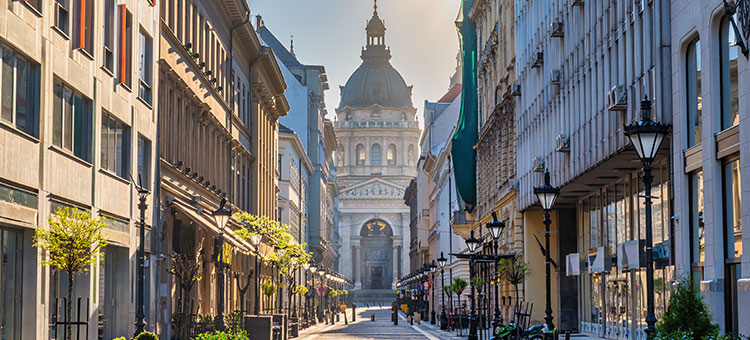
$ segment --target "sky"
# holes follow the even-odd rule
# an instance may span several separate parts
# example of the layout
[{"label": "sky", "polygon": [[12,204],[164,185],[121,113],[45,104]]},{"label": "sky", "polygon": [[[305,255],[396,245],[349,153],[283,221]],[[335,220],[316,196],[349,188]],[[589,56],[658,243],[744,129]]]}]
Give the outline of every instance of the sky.
[{"label": "sky", "polygon": [[[348,78],[361,63],[360,54],[366,39],[365,29],[366,23],[372,16],[373,0],[248,0],[252,16],[261,15],[266,25],[288,49],[292,34],[294,38],[294,51],[298,59],[304,64],[325,66],[330,87],[326,94],[326,103],[329,118],[333,119],[340,100],[339,86],[344,86]],[[391,63],[401,74],[409,85],[413,85],[413,101],[421,121],[425,100],[436,101],[449,89],[450,77],[455,73],[458,44],[455,22],[460,6],[460,0],[377,0],[378,12],[387,27],[386,44],[390,46],[392,56]]]}]

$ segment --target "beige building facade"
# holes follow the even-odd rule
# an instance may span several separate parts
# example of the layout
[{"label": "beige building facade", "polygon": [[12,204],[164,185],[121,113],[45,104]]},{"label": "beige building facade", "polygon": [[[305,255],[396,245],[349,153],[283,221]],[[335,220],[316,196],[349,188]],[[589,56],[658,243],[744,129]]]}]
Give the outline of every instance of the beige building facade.
[{"label": "beige building facade", "polygon": [[[159,53],[159,6],[154,2],[133,0],[85,2],[16,1],[2,0],[0,4],[0,99],[0,245],[0,320],[4,340],[59,339],[63,337],[67,275],[39,264],[45,255],[32,245],[35,229],[48,227],[48,216],[60,208],[77,208],[108,219],[104,233],[109,245],[102,250],[101,260],[77,277],[73,292],[74,321],[85,321],[89,327],[73,327],[73,335],[85,339],[109,338],[133,334],[135,318],[135,301],[129,292],[135,284],[136,255],[139,215],[136,182],[152,192],[146,202],[147,263],[158,263],[150,237],[154,235],[157,213],[154,192],[159,189],[155,174],[157,133],[157,57]],[[149,284],[145,294],[148,305],[154,305],[155,287]],[[157,274],[152,266],[147,266],[146,276],[150,283]],[[153,325],[155,311],[149,308],[146,313],[148,325]]]}]

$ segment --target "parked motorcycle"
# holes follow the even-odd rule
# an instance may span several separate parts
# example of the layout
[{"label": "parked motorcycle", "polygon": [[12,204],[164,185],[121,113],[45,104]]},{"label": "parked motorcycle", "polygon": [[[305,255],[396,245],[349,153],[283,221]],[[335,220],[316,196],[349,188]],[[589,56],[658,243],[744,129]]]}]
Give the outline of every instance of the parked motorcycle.
[{"label": "parked motorcycle", "polygon": [[512,322],[508,326],[500,325],[495,330],[495,336],[490,340],[522,340],[526,339],[531,340],[541,340],[544,338],[543,333],[548,332],[547,329],[546,324],[540,324],[532,326],[527,329],[519,329],[519,327],[516,323]]}]

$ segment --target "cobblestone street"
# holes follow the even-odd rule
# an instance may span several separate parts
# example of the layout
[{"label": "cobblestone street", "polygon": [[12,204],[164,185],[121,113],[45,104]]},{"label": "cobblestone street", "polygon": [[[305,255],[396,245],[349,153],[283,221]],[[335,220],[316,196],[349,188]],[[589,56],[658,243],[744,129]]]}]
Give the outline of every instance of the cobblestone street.
[{"label": "cobblestone street", "polygon": [[[341,339],[351,340],[378,339],[393,339],[410,340],[414,339],[447,340],[462,339],[449,332],[440,331],[439,327],[425,323],[418,325],[409,325],[402,316],[399,321],[399,325],[394,325],[391,321],[391,312],[389,307],[373,307],[369,308],[357,308],[357,321],[345,325],[343,319],[335,325],[318,325],[306,330],[300,334],[300,340],[318,340]],[[371,315],[375,315],[375,322],[371,321]],[[348,317],[351,318],[351,312],[348,312]]]}]

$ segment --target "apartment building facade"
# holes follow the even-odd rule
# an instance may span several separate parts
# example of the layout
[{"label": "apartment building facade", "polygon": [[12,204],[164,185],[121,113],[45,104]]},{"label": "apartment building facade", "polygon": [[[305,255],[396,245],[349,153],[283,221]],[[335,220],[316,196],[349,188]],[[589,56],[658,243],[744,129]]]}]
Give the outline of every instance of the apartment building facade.
[{"label": "apartment building facade", "polygon": [[[234,212],[243,211],[273,219],[277,218],[278,169],[278,118],[286,114],[289,107],[284,95],[286,85],[278,63],[271,49],[264,46],[249,21],[250,10],[245,1],[170,1],[163,4],[160,13],[159,93],[158,113],[163,120],[159,127],[160,190],[158,199],[162,207],[161,254],[173,254],[160,262],[158,309],[155,331],[165,338],[192,336],[179,331],[184,327],[170,327],[173,320],[193,320],[193,315],[217,316],[221,299],[225,315],[236,310],[242,310],[260,313],[259,296],[251,296],[261,279],[279,279],[268,266],[253,267],[256,258],[273,250],[263,243],[256,248],[236,235],[237,223],[232,220],[225,230],[220,230],[211,215],[226,198],[226,207]],[[198,282],[188,285],[179,269],[197,267]],[[222,277],[218,270],[223,265],[223,293],[217,290]],[[224,240],[224,249],[218,247],[220,236]],[[266,299],[264,307],[272,305],[272,299]],[[224,262],[218,262],[220,252]]]},{"label": "apartment building facade", "polygon": [[[136,184],[151,191],[145,211],[147,263],[157,263],[151,238],[158,219],[154,193],[158,188],[155,173],[158,114],[155,109],[158,100],[156,62],[160,46],[153,41],[159,34],[159,4],[149,1],[4,1],[0,2],[1,113],[0,118],[0,249],[3,260],[0,264],[0,321],[3,339],[59,339],[63,337],[68,275],[40,264],[45,255],[32,244],[35,228],[48,228],[48,217],[60,208],[76,208],[106,218],[105,237],[108,241],[100,260],[76,279],[73,289],[73,321],[83,321],[87,326],[73,328],[73,335],[85,339],[100,339],[132,334],[135,320],[134,288],[139,215]],[[152,306],[156,291],[150,285],[145,294],[148,305]],[[146,268],[146,282],[154,282],[154,265]],[[154,309],[146,309],[146,321],[153,325]]]},{"label": "apartment building facade", "polygon": [[[518,208],[522,212],[525,234],[524,255],[537,254],[537,260],[528,260],[530,267],[540,274],[544,265],[538,246],[532,236],[544,231],[542,212],[533,193],[533,188],[542,184],[544,170],[550,171],[553,185],[561,186],[561,195],[555,203],[552,215],[551,255],[560,267],[552,273],[553,314],[555,324],[560,330],[573,329],[610,338],[643,339],[646,313],[645,270],[641,268],[626,269],[600,260],[621,252],[627,242],[645,238],[645,219],[643,189],[638,158],[623,133],[623,126],[640,118],[640,101],[647,97],[654,100],[653,119],[666,124],[672,123],[670,3],[659,1],[616,1],[596,2],[572,1],[530,1],[516,4],[516,88],[519,92],[516,105]],[[656,318],[666,311],[671,281],[674,277],[674,258],[670,254],[674,236],[671,203],[674,194],[670,172],[668,142],[664,144],[654,165],[653,241],[658,257],[655,262]],[[526,291],[545,291],[543,275],[532,276],[525,285]],[[562,266],[571,253],[583,260],[568,277]],[[534,320],[541,320],[542,315],[535,313]]]},{"label": "apartment building facade", "polygon": [[672,86],[674,90],[672,117],[673,121],[672,175],[674,183],[675,249],[675,262],[678,273],[683,277],[691,277],[694,283],[698,284],[714,318],[724,332],[737,335],[750,333],[750,323],[745,315],[750,311],[750,257],[747,250],[750,239],[746,221],[750,221],[750,211],[747,204],[750,191],[750,136],[747,128],[750,124],[750,88],[748,80],[750,76],[747,45],[750,31],[750,6],[745,0],[743,9],[725,5],[724,1],[682,1],[672,4],[671,29]]}]

